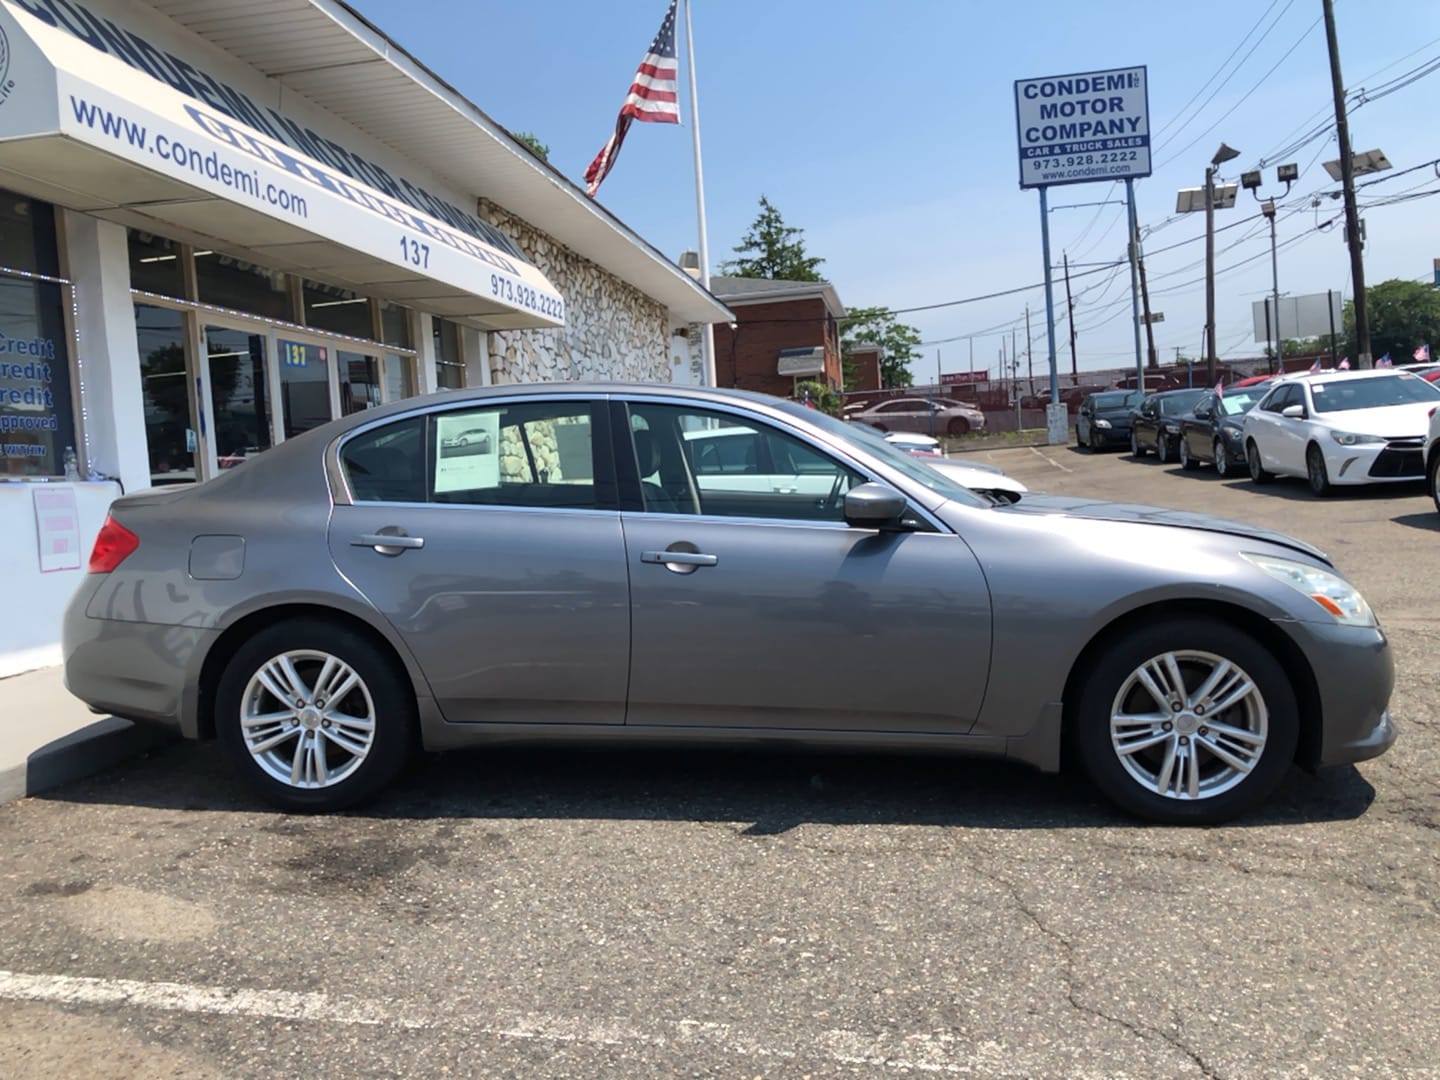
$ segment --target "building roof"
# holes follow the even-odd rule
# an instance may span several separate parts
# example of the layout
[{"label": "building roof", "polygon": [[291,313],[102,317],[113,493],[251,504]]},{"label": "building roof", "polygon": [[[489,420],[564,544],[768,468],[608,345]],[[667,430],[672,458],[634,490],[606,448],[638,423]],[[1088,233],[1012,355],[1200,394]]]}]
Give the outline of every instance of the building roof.
[{"label": "building roof", "polygon": [[719,299],[733,307],[756,303],[804,299],[822,299],[831,315],[838,319],[844,317],[845,311],[833,284],[827,281],[795,281],[727,276],[710,277],[710,290]]},{"label": "building roof", "polygon": [[488,199],[663,304],[677,322],[727,321],[731,313],[674,263],[548,163],[542,162],[509,132],[342,0],[146,0],[149,6],[191,32],[460,187]]}]

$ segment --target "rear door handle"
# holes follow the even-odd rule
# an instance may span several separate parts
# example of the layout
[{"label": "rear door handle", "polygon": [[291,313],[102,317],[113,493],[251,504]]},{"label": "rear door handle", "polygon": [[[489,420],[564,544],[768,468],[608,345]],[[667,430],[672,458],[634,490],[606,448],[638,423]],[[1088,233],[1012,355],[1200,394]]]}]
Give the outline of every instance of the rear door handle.
[{"label": "rear door handle", "polygon": [[642,563],[661,564],[671,568],[678,567],[698,568],[718,565],[718,556],[704,553],[668,550],[670,551],[643,551],[640,558]]},{"label": "rear door handle", "polygon": [[351,539],[351,546],[373,547],[379,553],[387,555],[397,555],[402,551],[408,549],[422,549],[425,544],[424,538],[395,533],[381,532],[373,534],[362,534]]}]

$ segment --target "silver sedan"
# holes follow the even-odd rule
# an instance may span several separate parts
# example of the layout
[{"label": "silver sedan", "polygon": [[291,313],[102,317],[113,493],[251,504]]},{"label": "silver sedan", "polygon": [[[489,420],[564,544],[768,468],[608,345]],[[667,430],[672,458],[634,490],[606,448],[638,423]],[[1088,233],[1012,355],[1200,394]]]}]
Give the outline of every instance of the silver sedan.
[{"label": "silver sedan", "polygon": [[[471,390],[374,409],[301,434],[202,485],[135,494],[115,502],[64,624],[67,685],[83,701],[120,716],[172,725],[189,738],[218,738],[238,771],[269,799],[292,810],[332,810],[371,797],[395,777],[410,752],[512,740],[778,742],[1006,757],[1050,771],[1071,760],[1117,805],[1152,820],[1194,824],[1221,821],[1255,808],[1291,767],[1348,764],[1381,754],[1395,738],[1387,707],[1394,674],[1387,640],[1366,602],[1319,550],[1283,535],[1199,515],[1025,493],[1012,503],[977,495],[909,456],[820,413],[761,395],[640,385],[553,384]],[[483,453],[449,453],[461,433]]]}]

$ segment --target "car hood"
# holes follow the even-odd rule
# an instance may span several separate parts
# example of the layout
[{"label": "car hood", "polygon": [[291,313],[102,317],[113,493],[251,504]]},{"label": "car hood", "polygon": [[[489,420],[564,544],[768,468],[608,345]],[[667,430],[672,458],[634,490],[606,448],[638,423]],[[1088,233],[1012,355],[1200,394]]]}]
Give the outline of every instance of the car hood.
[{"label": "car hood", "polygon": [[1114,522],[1124,522],[1198,530],[1260,541],[1288,548],[1329,564],[1329,557],[1318,548],[1286,534],[1209,515],[1136,504],[1109,502],[1070,496],[1028,494],[1018,503],[996,510],[1001,513],[1046,515]]},{"label": "car hood", "polygon": [[1367,434],[1390,437],[1419,437],[1424,435],[1429,426],[1429,414],[1440,400],[1436,402],[1422,402],[1367,409],[1360,409],[1331,413],[1317,413],[1312,416],[1313,420],[1333,429],[1361,434]]},{"label": "car hood", "polygon": [[1004,474],[1002,470],[990,465],[964,463],[940,458],[922,459],[923,463],[970,490],[996,490],[1023,493],[1029,490],[1023,483]]}]

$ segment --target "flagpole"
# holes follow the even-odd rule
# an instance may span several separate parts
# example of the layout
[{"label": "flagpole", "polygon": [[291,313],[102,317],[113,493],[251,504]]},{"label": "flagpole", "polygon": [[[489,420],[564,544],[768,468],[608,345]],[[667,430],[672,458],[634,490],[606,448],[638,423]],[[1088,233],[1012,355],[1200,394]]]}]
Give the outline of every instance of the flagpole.
[{"label": "flagpole", "polygon": [[[685,20],[686,46],[689,59],[689,88],[692,116],[692,131],[697,209],[700,270],[700,283],[708,292],[710,285],[710,268],[704,194],[697,79],[691,15],[691,0],[685,0]],[[705,323],[702,332],[704,375],[704,385],[716,386],[713,324]]]}]

